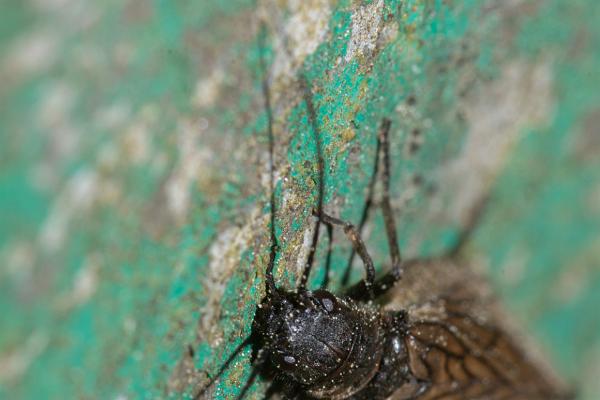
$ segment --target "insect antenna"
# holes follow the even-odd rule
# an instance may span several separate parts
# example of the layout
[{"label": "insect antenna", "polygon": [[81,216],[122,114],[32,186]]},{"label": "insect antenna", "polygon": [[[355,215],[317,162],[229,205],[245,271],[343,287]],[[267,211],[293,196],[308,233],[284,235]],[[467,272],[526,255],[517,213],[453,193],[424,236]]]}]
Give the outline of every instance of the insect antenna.
[{"label": "insect antenna", "polygon": [[[319,219],[314,230],[311,245],[300,281],[298,288],[301,291],[305,290],[306,286],[313,264],[320,233],[321,217],[323,213],[324,183],[324,159],[322,154],[321,139],[319,128],[316,119],[316,112],[314,106],[312,95],[312,89],[310,83],[306,77],[305,73],[301,70],[299,74],[300,86],[303,92],[308,114],[309,122],[311,126],[316,146],[318,174],[318,194],[316,207],[313,212]],[[328,227],[329,244],[325,270],[325,275],[322,287],[327,287],[330,267],[331,251],[331,245],[333,238],[332,228]],[[293,58],[287,42],[287,36],[282,34],[283,44],[282,48],[289,58]],[[265,92],[265,107],[270,110],[270,98],[265,79],[263,87]],[[272,135],[272,127],[269,128],[270,142],[271,147],[273,142]],[[272,240],[275,240],[274,235],[274,225],[272,222]],[[272,121],[272,116],[268,110],[269,121]],[[265,26],[263,22],[260,28],[264,30]],[[274,265],[270,265],[271,272]],[[267,278],[269,278],[269,271],[267,271]],[[273,197],[271,202],[274,203]]]},{"label": "insect antenna", "polygon": [[[320,131],[316,119],[316,114],[313,102],[311,88],[305,75],[301,72],[300,77],[300,84],[304,94],[304,98],[307,108],[309,120],[313,133],[316,146],[318,174],[318,194],[315,214],[320,218],[323,213],[324,181],[324,161],[322,153]],[[318,242],[321,222],[317,222],[314,232],[311,245],[305,266],[299,285],[299,290],[305,290],[308,278],[311,271]],[[328,270],[325,274],[328,275]]]},{"label": "insect antenna", "polygon": [[[265,111],[267,115],[267,128],[269,160],[269,196],[270,218],[270,238],[271,244],[270,248],[269,261],[266,272],[266,297],[270,298],[277,295],[277,292],[273,274],[278,248],[279,248],[275,230],[276,210],[274,180],[274,147],[273,118],[271,105],[271,101],[265,57],[265,48],[266,26],[261,22],[258,36],[259,58],[259,65],[263,76],[261,86]],[[206,392],[222,375],[241,351],[248,345],[254,343],[255,335],[251,334],[238,346],[216,373],[194,397],[195,400],[200,399]],[[268,348],[263,348],[259,353],[254,363],[251,374],[239,395],[236,399],[241,400],[254,382],[260,371],[257,366],[264,362],[265,354],[268,354]]]},{"label": "insect antenna", "polygon": [[275,230],[275,219],[276,211],[274,181],[274,147],[273,118],[271,104],[271,100],[264,52],[265,48],[266,27],[264,23],[261,23],[260,30],[258,37],[259,45],[259,58],[260,68],[263,74],[262,81],[262,88],[265,110],[267,117],[267,131],[269,147],[269,166],[270,218],[270,236],[271,244],[269,262],[266,272],[267,288],[267,296],[275,294],[276,290],[273,274],[278,248],[278,243]]}]

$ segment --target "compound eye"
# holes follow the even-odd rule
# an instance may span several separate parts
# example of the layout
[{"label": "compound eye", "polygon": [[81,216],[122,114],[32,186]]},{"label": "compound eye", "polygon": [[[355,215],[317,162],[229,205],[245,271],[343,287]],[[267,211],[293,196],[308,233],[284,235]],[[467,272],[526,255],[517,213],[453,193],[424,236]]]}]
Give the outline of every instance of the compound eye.
[{"label": "compound eye", "polygon": [[325,290],[318,290],[313,293],[314,297],[319,303],[326,312],[329,313],[333,312],[337,307],[337,300],[335,296],[329,292]]},{"label": "compound eye", "polygon": [[285,355],[284,357],[283,355],[283,360],[285,364],[291,365],[295,365],[296,364],[296,360],[293,356],[289,355]]},{"label": "compound eye", "polygon": [[283,369],[283,370],[292,371],[296,368],[297,361],[295,357],[291,355],[285,354],[278,354],[277,358],[279,367]]}]

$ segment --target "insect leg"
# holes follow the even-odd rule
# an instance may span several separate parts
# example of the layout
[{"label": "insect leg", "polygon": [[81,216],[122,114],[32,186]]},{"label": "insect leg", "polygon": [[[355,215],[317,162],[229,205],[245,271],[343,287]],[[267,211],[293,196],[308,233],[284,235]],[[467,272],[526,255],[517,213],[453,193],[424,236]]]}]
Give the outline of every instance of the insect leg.
[{"label": "insect leg", "polygon": [[209,381],[200,390],[194,397],[194,400],[199,400],[204,395],[208,388],[212,386],[221,375],[222,375],[232,362],[243,349],[252,342],[252,335],[243,341],[240,345],[238,345],[234,351],[229,357],[224,364],[220,367],[218,371],[213,377],[209,377]]},{"label": "insect leg", "polygon": [[[372,295],[376,298],[386,293],[402,278],[402,268],[409,267],[415,263],[422,263],[425,261],[421,259],[413,259],[402,262],[401,268],[391,270],[384,275],[380,277],[373,283],[372,290]],[[357,301],[367,301],[371,299],[371,295],[367,290],[363,281],[361,281],[346,290],[345,295]]]},{"label": "insect leg", "polygon": [[[378,149],[381,148],[383,155],[383,171],[382,175],[383,191],[381,205],[392,264],[390,271],[376,281],[375,281],[371,290],[376,297],[383,294],[394,286],[395,282],[402,278],[402,261],[397,239],[397,233],[395,220],[390,200],[390,178],[389,133],[391,121],[387,118],[382,121],[378,137]],[[363,300],[367,299],[372,295],[368,291],[369,288],[361,282],[347,290],[347,295],[355,299],[359,299]]]},{"label": "insect leg", "polygon": [[372,298],[372,288],[375,277],[375,271],[373,262],[359,233],[352,223],[346,222],[322,212],[318,218],[325,224],[336,225],[343,227],[344,232],[352,244],[353,247],[356,252],[361,258],[364,264],[366,273],[366,278],[362,281],[367,292]]},{"label": "insect leg", "polygon": [[[371,178],[368,188],[368,192],[365,204],[362,213],[360,222],[358,226],[358,230],[359,234],[362,234],[363,229],[373,202],[374,189],[377,179],[379,164],[379,158],[381,142],[378,137],[375,156],[375,161]],[[341,281],[342,285],[347,285],[349,280],[353,262],[356,252],[353,247],[351,251],[345,271]]]},{"label": "insect leg", "polygon": [[453,258],[459,255],[462,251],[473,235],[474,231],[478,227],[480,222],[484,215],[490,200],[490,193],[488,192],[477,201],[475,205],[470,211],[467,217],[467,219],[462,228],[457,241],[449,251],[447,255]]},{"label": "insect leg", "polygon": [[382,176],[383,188],[383,194],[381,204],[384,221],[390,252],[392,264],[391,270],[394,275],[399,275],[399,271],[401,263],[401,259],[400,250],[398,245],[396,224],[390,200],[390,177],[389,138],[389,133],[391,122],[389,119],[384,119],[381,125],[378,140],[380,141],[383,154],[383,172]]},{"label": "insect leg", "polygon": [[236,398],[236,400],[243,400],[244,397],[249,389],[252,385],[256,379],[257,375],[258,377],[259,369],[254,367],[249,378],[244,385],[241,392],[240,393]]},{"label": "insect leg", "polygon": [[[261,370],[260,366],[264,366],[266,359],[267,355],[269,352],[267,348],[262,348],[264,349],[259,350],[256,358],[253,363],[253,368],[250,376],[244,385],[241,392],[237,395],[236,400],[243,400],[247,392],[255,381]],[[269,391],[273,385],[272,383],[267,390],[267,396],[269,396]]]},{"label": "insect leg", "polygon": [[263,399],[264,400],[269,400],[274,396],[278,389],[276,384],[274,383],[276,382],[272,382],[267,389],[267,390]]}]

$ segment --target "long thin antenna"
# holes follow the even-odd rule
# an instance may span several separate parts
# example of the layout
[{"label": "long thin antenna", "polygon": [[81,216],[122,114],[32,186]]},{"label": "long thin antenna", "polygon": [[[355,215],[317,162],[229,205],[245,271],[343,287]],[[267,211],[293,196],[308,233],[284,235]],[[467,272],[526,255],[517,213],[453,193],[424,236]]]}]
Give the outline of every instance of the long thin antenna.
[{"label": "long thin antenna", "polygon": [[270,231],[271,247],[270,251],[269,262],[266,273],[267,287],[267,295],[276,293],[276,289],[273,274],[278,247],[278,244],[275,229],[275,217],[276,213],[274,179],[274,145],[273,122],[270,93],[268,83],[268,75],[264,56],[265,48],[266,25],[261,23],[259,35],[259,51],[260,67],[263,74],[262,85],[262,89],[266,114],[268,123],[267,130],[269,146],[269,176],[270,208]]},{"label": "long thin antenna", "polygon": [[[307,106],[309,119],[316,144],[317,160],[318,166],[318,196],[317,200],[316,213],[319,219],[323,212],[324,182],[324,161],[322,153],[320,132],[316,120],[316,114],[312,100],[312,92],[305,76],[301,73],[301,85],[304,92],[305,101]],[[307,260],[299,286],[299,290],[304,290],[306,286],[314,260],[321,224],[319,220],[316,225],[313,235],[312,241]]]}]

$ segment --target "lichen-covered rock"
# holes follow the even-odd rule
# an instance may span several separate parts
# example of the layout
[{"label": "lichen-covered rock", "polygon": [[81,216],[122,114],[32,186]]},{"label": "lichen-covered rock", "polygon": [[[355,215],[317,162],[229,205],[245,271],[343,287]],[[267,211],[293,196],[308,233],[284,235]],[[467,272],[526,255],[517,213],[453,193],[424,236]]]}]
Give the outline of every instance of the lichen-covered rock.
[{"label": "lichen-covered rock", "polygon": [[[402,251],[407,257],[437,254],[450,246],[471,205],[491,192],[490,208],[467,250],[474,263],[486,270],[517,323],[537,337],[560,372],[589,400],[600,391],[596,377],[600,369],[599,263],[600,191],[600,48],[600,7],[595,0],[430,1],[426,0],[314,1],[122,1],[37,0],[6,5],[0,18],[0,341],[0,397],[15,399],[44,398],[178,398],[193,394],[248,335],[256,304],[264,295],[263,278],[269,252],[267,116],[261,92],[262,76],[268,76],[274,118],[277,233],[282,247],[275,274],[280,284],[294,283],[310,244],[317,179],[315,149],[298,78],[302,73],[310,83],[324,146],[326,190],[325,207],[331,213],[358,223],[372,167],[379,120],[391,117],[392,192]],[[218,399],[237,393],[250,374],[250,349],[241,353],[214,389]],[[379,215],[366,224],[366,237],[379,272],[386,268],[387,250]],[[337,233],[334,245],[332,285],[338,289],[350,246]],[[311,283],[320,282],[326,239],[321,242]],[[267,69],[259,65],[259,41],[266,44]],[[259,398],[267,385],[259,378],[249,392]],[[351,279],[362,276],[357,267]]]}]

